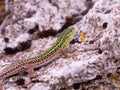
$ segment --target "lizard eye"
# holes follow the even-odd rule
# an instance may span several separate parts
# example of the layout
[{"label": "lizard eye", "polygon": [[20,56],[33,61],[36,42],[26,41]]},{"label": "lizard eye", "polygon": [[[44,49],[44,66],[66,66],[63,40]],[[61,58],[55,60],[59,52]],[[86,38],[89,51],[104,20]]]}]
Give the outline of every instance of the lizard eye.
[{"label": "lizard eye", "polygon": [[70,33],[72,30],[69,30]]}]

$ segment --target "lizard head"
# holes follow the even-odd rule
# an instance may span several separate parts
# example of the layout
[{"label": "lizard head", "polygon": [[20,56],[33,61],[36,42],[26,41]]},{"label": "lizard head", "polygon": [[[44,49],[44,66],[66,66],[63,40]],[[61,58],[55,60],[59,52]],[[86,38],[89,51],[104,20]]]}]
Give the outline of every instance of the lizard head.
[{"label": "lizard head", "polygon": [[74,35],[76,31],[74,28],[75,27],[70,27],[66,29],[65,29],[58,38],[55,44],[53,45],[56,46],[57,45],[64,46],[64,47],[68,46],[68,45],[71,41],[72,40]]},{"label": "lizard head", "polygon": [[67,39],[67,38],[72,40],[74,35],[76,31],[74,27],[72,27],[67,29],[66,30],[66,37],[65,35],[66,39]]},{"label": "lizard head", "polygon": [[71,41],[72,40],[74,35],[76,31],[74,27],[69,27],[71,28],[66,28],[68,29],[64,30],[63,34],[64,32],[64,36],[62,37],[64,37],[63,46],[68,46],[68,45]]}]

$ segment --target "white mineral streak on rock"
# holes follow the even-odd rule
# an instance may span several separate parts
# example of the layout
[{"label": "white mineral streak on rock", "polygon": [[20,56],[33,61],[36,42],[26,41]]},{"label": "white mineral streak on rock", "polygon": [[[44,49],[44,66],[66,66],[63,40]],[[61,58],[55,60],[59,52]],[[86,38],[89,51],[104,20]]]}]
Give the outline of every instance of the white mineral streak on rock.
[{"label": "white mineral streak on rock", "polygon": [[30,90],[50,90],[50,86],[49,88],[46,84],[46,86],[42,84],[38,83],[39,84],[35,84]]},{"label": "white mineral streak on rock", "polygon": [[19,44],[17,43],[23,42],[29,40],[30,36],[26,33],[19,35],[15,40],[14,42],[10,40],[9,45],[8,43],[7,47],[13,47],[13,48],[17,46]]}]

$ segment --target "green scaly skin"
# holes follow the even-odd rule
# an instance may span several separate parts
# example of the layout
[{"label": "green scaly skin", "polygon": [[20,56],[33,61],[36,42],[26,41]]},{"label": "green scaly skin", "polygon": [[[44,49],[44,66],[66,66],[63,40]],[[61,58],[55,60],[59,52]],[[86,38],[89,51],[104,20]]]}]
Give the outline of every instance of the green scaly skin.
[{"label": "green scaly skin", "polygon": [[75,29],[72,27],[70,28],[68,28],[64,30],[58,38],[56,42],[53,45],[53,46],[41,54],[37,56],[22,60],[21,60],[14,62],[3,70],[3,73],[0,74],[0,80],[6,79],[7,78],[18,73],[27,71],[29,75],[30,74],[33,74],[34,69],[45,65],[49,63],[57,58],[66,52],[66,50],[69,45],[69,44],[73,38],[73,37],[75,33]]}]

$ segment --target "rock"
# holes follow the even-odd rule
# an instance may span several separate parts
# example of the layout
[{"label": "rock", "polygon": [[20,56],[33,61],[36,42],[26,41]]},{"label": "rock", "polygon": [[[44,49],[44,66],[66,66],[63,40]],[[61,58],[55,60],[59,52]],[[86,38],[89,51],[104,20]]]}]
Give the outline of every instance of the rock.
[{"label": "rock", "polygon": [[[58,0],[57,1],[51,0],[31,0],[33,1],[25,0],[14,0],[10,1],[6,0],[5,2],[6,10],[10,11],[10,13],[5,19],[1,25],[0,28],[0,35],[1,39],[0,41],[3,41],[5,37],[9,39],[9,45],[8,43],[4,43],[2,42],[0,46],[1,46],[0,53],[5,52],[3,51],[6,47],[10,46],[11,48],[15,48],[15,46],[17,47],[21,41],[17,41],[16,39],[20,39],[19,38],[23,40],[27,42],[28,40],[28,38],[24,38],[22,39],[21,37],[22,33],[23,35],[27,35],[26,37],[29,37],[29,41],[30,40],[32,40],[30,32],[33,30],[32,33],[33,31],[32,35],[34,34],[39,36],[40,33],[40,36],[42,32],[47,31],[52,31],[50,32],[56,31],[56,32],[60,30],[61,28],[64,29],[73,24],[79,21],[77,18],[77,20],[74,18],[79,17],[80,17],[80,21],[82,17],[82,11],[83,13],[86,9],[89,10],[89,9],[86,3],[89,3],[84,0],[71,0],[67,1],[67,0],[62,1]],[[91,3],[95,3],[95,0],[92,2],[91,0]],[[30,34],[29,36],[26,33]]]},{"label": "rock", "polygon": [[[37,24],[39,28],[36,32],[42,33],[43,30],[52,30],[56,31],[60,30],[65,23],[66,17],[72,16],[72,15],[76,17],[76,15],[80,17],[79,22],[73,21],[77,19],[75,17],[72,22],[74,22],[69,26],[74,26],[77,31],[74,37],[74,43],[71,42],[71,45],[77,49],[74,53],[69,53],[67,58],[62,57],[58,59],[46,66],[39,69],[35,72],[38,76],[32,80],[33,81],[26,85],[26,88],[30,90],[35,90],[37,89],[42,90],[43,88],[46,90],[84,90],[98,89],[101,90],[105,89],[106,90],[117,90],[120,88],[120,84],[119,80],[120,76],[119,70],[120,72],[120,32],[119,28],[120,28],[119,24],[120,24],[119,20],[120,16],[119,11],[120,4],[119,0],[85,0],[87,1],[81,0],[71,0],[67,1],[67,0],[62,1],[56,0],[57,1],[49,0],[41,0],[43,1],[36,0],[32,1],[24,0],[26,1],[16,0],[14,6],[15,10],[13,15],[18,21],[6,27],[6,30],[10,31],[10,27],[12,31],[7,34],[1,36],[1,48],[2,46],[1,52],[3,52],[3,47],[10,45],[16,45],[20,42],[26,41],[30,39],[32,42],[30,48],[22,52],[20,51],[17,53],[10,56],[5,55],[1,54],[1,59],[0,65],[2,68],[6,66],[7,63],[20,59],[26,58],[30,56],[35,56],[44,51],[51,46],[55,42],[56,38],[48,35],[48,37],[35,39],[34,41],[32,38],[32,34],[26,34],[28,30],[32,28]],[[12,41],[8,44],[4,42],[2,37],[7,37],[9,36]],[[19,87],[19,86],[12,84],[11,87],[15,87],[17,88],[24,89],[23,85]],[[82,34],[83,39],[78,40]],[[53,15],[55,17],[49,17]],[[25,34],[28,37],[24,37]],[[6,83],[5,86],[10,83]],[[22,40],[19,40],[19,36],[20,38]],[[35,8],[40,7],[37,9]],[[83,11],[88,10],[85,12]],[[26,14],[29,13],[29,15]]]}]

